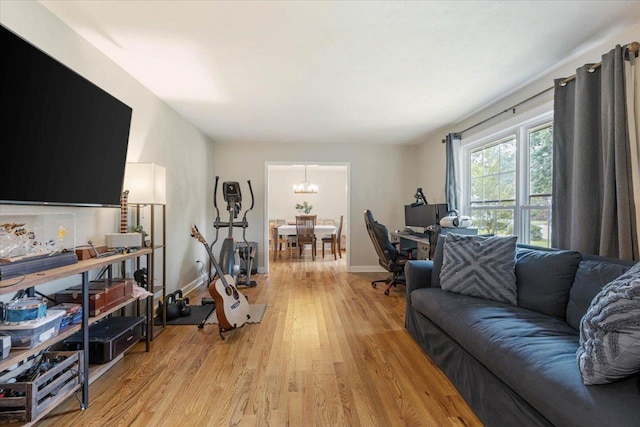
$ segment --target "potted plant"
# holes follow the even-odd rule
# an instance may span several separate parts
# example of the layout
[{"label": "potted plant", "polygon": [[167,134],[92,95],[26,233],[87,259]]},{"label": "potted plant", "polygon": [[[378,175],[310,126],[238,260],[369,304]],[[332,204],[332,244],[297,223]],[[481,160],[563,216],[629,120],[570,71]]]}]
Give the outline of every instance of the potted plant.
[{"label": "potted plant", "polygon": [[142,234],[143,242],[145,247],[150,247],[151,245],[151,241],[146,238],[150,235],[142,228],[144,227],[140,224],[133,227],[133,232],[137,232]]},{"label": "potted plant", "polygon": [[311,211],[313,207],[313,206],[308,204],[307,201],[304,201],[303,204],[296,204],[295,209],[300,213],[309,214]]}]

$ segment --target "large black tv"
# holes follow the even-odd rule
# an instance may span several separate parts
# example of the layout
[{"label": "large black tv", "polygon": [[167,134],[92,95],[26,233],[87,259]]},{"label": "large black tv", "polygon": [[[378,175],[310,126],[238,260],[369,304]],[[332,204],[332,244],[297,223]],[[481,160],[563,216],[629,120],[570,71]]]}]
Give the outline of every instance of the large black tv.
[{"label": "large black tv", "polygon": [[132,109],[111,95],[2,26],[0,36],[0,54],[2,59],[0,67],[0,136],[4,147],[0,152],[0,204],[22,204],[84,206],[119,206],[125,168]]}]

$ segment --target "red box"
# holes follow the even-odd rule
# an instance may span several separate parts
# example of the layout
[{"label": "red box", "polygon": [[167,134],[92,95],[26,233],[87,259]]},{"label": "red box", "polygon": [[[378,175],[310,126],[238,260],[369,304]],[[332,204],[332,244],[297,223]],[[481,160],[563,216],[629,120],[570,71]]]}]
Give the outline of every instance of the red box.
[{"label": "red box", "polygon": [[[94,317],[110,310],[130,298],[133,291],[133,279],[105,279],[103,280],[93,281],[89,282],[89,316]],[[78,285],[56,293],[56,304],[67,303],[75,303],[82,304],[82,285]]]}]

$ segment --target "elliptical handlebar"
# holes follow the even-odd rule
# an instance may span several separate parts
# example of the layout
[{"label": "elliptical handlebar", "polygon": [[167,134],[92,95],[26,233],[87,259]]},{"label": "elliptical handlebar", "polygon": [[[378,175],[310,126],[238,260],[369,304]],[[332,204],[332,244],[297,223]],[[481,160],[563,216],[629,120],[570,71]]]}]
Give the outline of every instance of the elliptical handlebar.
[{"label": "elliptical handlebar", "polygon": [[248,226],[248,223],[246,219],[247,213],[253,209],[254,205],[254,194],[252,188],[251,181],[247,179],[248,186],[250,191],[251,199],[251,206],[246,210],[245,210],[242,221],[243,233],[243,239],[247,245],[249,247],[249,243],[246,238],[246,230]]},{"label": "elliptical handlebar", "polygon": [[[252,210],[254,206],[254,195],[252,189],[251,182],[252,181],[248,180],[247,181],[249,188],[251,196],[251,205],[248,211]],[[246,216],[246,211],[245,214]]]},{"label": "elliptical handlebar", "polygon": [[215,238],[211,245],[213,247],[218,240],[219,234],[219,228],[221,228],[221,226],[218,206],[217,205],[217,192],[218,188],[219,176],[215,176],[214,192],[213,199],[214,205],[216,212],[216,217],[214,221],[214,227],[216,231]]},{"label": "elliptical handlebar", "polygon": [[217,194],[218,190],[219,176],[216,176],[215,180],[214,189],[214,206],[216,210],[216,218],[214,222],[214,226],[216,229],[216,242],[219,228],[237,227],[241,227],[245,230],[248,226],[248,223],[246,219],[247,213],[253,209],[255,202],[254,194],[252,189],[251,180],[247,180],[248,185],[251,197],[251,204],[249,208],[243,213],[242,221],[232,221],[224,222],[220,221],[219,210],[217,203]]}]

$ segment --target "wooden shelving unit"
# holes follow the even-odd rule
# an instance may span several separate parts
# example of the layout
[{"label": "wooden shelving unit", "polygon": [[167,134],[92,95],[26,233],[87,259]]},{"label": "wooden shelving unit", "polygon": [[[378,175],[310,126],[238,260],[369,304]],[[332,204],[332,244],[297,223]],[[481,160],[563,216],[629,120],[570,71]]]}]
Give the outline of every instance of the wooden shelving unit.
[{"label": "wooden shelving unit", "polygon": [[[152,317],[150,333],[152,340],[166,328],[166,311],[162,310],[161,317],[162,321],[160,325],[154,325],[156,301],[163,301],[163,307],[165,307],[164,301],[166,300],[166,205],[162,204],[133,204],[136,210],[136,221],[138,225],[144,222],[142,216],[144,208],[150,210],[149,237],[153,253],[161,255],[161,263],[160,272],[157,271],[155,265],[147,265],[148,271],[149,291],[154,294],[152,306]],[[159,278],[159,284],[155,284],[155,277]],[[161,223],[158,225],[158,216],[159,214]]]},{"label": "wooden shelving unit", "polygon": [[[70,325],[60,331],[58,335],[30,349],[13,349],[7,358],[0,361],[0,372],[59,342],[79,331],[83,331],[83,358],[85,362],[83,366],[83,383],[56,397],[49,407],[30,422],[21,425],[32,425],[62,402],[81,388],[83,394],[81,404],[83,409],[89,405],[89,385],[92,379],[100,375],[113,365],[116,361],[100,366],[90,368],[88,363],[89,357],[89,343],[88,326],[136,301],[135,297],[131,298],[106,312],[94,317],[89,317],[88,272],[96,269],[134,259],[138,260],[144,256],[148,265],[152,265],[153,248],[144,248],[133,252],[80,261],[78,263],[26,275],[22,278],[15,278],[0,280],[0,295],[8,294],[40,285],[52,281],[69,277],[78,274],[82,275],[83,295],[83,319],[80,325]],[[152,317],[152,297],[147,297],[146,302],[146,352],[150,349]]]}]

